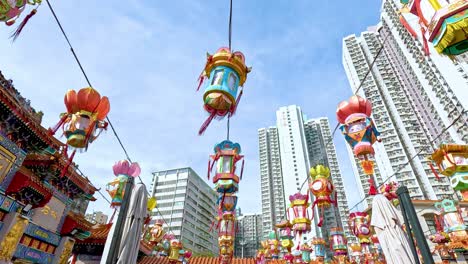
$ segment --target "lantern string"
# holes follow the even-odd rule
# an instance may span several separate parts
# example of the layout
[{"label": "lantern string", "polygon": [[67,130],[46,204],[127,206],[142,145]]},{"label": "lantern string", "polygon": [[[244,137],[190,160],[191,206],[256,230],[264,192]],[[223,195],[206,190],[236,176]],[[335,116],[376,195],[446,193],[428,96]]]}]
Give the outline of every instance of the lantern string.
[{"label": "lantern string", "polygon": [[[92,89],[93,87],[80,61],[65,31],[54,10],[52,6],[48,0],[46,0],[47,4],[49,8],[67,43],[69,47],[72,54],[88,84]],[[126,149],[112,123],[107,115],[106,119],[109,124],[114,135],[118,141],[120,146],[124,152],[127,159],[130,163],[133,163]],[[100,195],[110,204],[112,203],[105,197],[101,190],[96,188]],[[80,173],[82,177],[87,178],[81,170],[74,164],[75,169]],[[161,213],[158,208],[158,211],[161,218],[167,225],[167,221],[166,221]],[[138,176],[140,183],[146,186],[143,182],[142,177]],[[146,193],[151,196],[148,191],[146,187]],[[173,234],[172,230],[169,231]]]},{"label": "lantern string", "polygon": [[[232,50],[232,6],[233,0],[230,0],[230,9],[228,27],[228,36],[229,50],[232,54],[233,51]],[[230,120],[231,114],[228,114],[227,119],[227,139],[229,142],[230,130]]]},{"label": "lantern string", "polygon": [[231,46],[232,42],[232,6],[233,0],[230,0],[230,5],[229,22],[229,34],[228,32],[229,36],[228,38],[229,42],[229,49],[231,53],[232,51],[232,44]]},{"label": "lantern string", "polygon": [[63,28],[56,14],[49,1],[50,0],[46,0],[47,4],[59,27],[68,44],[69,48],[73,55],[80,68],[80,69],[86,80],[88,84],[91,88],[93,88],[87,75],[83,68],[81,63],[72,46],[70,41],[69,41],[68,37]]},{"label": "lantern string", "polygon": [[[377,188],[378,189],[382,186],[389,180],[392,178],[404,168],[423,151],[425,150],[423,149],[422,149],[418,152],[412,157],[404,164],[400,165],[396,172],[395,172],[384,180]],[[431,144],[437,140],[440,137],[450,128],[462,117],[467,113],[468,113],[468,110],[465,110],[448,126],[439,133],[438,136],[433,139],[429,142]],[[351,211],[368,198],[373,195],[367,195],[353,206],[349,211]],[[467,125],[466,121],[462,126],[462,127]]]}]

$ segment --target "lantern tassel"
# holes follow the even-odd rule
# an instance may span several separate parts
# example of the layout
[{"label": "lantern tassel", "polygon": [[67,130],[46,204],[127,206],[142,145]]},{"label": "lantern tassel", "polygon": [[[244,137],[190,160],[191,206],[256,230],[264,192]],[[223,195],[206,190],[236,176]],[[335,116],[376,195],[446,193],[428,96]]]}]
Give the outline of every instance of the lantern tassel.
[{"label": "lantern tassel", "polygon": [[368,181],[370,185],[370,188],[368,194],[371,195],[376,195],[377,193],[376,186],[375,188],[374,182],[372,178],[371,177]]},{"label": "lantern tassel", "polygon": [[407,21],[403,15],[400,15],[399,19],[401,24],[405,27],[408,32],[414,37],[412,38],[417,38],[417,35],[413,28],[409,25]]},{"label": "lantern tassel", "polygon": [[85,142],[85,151],[87,151],[88,147],[92,134],[94,131],[96,126],[96,122],[94,122],[89,126],[93,129],[89,129],[86,135],[85,140],[86,144]]},{"label": "lantern tassel", "polygon": [[32,10],[25,18],[15,31],[10,37],[10,39],[11,37],[13,42],[17,39],[25,26],[31,17],[33,17],[37,12],[37,8],[36,8]]},{"label": "lantern tassel", "polygon": [[207,176],[208,180],[210,180],[210,176],[211,172],[210,174],[211,170],[210,171],[211,167],[211,160],[210,158],[208,162]]},{"label": "lantern tassel", "polygon": [[447,152],[444,151],[444,156],[447,161],[453,165],[457,166],[455,165],[458,165],[453,161],[452,160],[448,155]]},{"label": "lantern tassel", "polygon": [[60,177],[61,177],[65,176],[66,172],[68,171],[68,169],[72,162],[76,152],[76,150],[74,150],[71,155],[68,159],[68,161],[64,168],[62,170]]},{"label": "lantern tassel", "polygon": [[63,114],[63,115],[60,119],[58,123],[52,128],[49,128],[48,131],[50,136],[55,135],[55,134],[60,127],[65,123],[65,121],[68,117],[68,115],[67,114]]},{"label": "lantern tassel", "polygon": [[206,76],[200,75],[198,80],[199,82],[198,86],[196,91],[198,92],[200,88],[204,81],[205,77]]},{"label": "lantern tassel", "polygon": [[321,212],[320,215],[320,219],[318,224],[317,225],[318,227],[322,227],[323,223],[324,214],[324,210],[323,209],[319,211]]},{"label": "lantern tassel", "polygon": [[440,176],[439,175],[435,169],[432,163],[433,162],[429,162],[429,166],[431,170],[435,176],[437,180],[440,180]]},{"label": "lantern tassel", "polygon": [[245,160],[243,158],[242,163],[240,176],[240,180],[242,180],[243,173],[244,169]]},{"label": "lantern tassel", "polygon": [[216,115],[217,114],[216,111],[214,111],[210,113],[210,115],[202,125],[198,133],[200,135],[202,135],[206,129],[209,125]]},{"label": "lantern tassel", "polygon": [[425,35],[426,32],[424,28],[422,26],[421,29],[423,39],[424,49],[423,47],[424,53],[427,56],[431,55],[430,54],[428,44],[428,42]]},{"label": "lantern tassel", "polygon": [[243,88],[240,92],[238,97],[237,97],[235,106],[234,106],[230,115],[231,116],[233,116],[236,112],[237,108],[243,93]]}]

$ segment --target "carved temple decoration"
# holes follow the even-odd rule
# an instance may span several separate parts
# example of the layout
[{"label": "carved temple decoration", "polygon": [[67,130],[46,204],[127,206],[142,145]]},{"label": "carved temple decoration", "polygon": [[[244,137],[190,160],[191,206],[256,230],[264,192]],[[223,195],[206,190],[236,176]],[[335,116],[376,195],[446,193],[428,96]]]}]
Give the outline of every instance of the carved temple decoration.
[{"label": "carved temple decoration", "polygon": [[0,244],[0,260],[7,261],[11,260],[16,249],[18,243],[22,236],[25,229],[28,224],[28,219],[18,216],[16,220],[16,222],[7,234],[3,239]]},{"label": "carved temple decoration", "polygon": [[41,207],[47,204],[52,196],[53,191],[47,187],[30,171],[24,167],[21,167],[16,173],[12,181],[6,190],[6,194],[7,194],[24,204],[30,204],[34,208]]},{"label": "carved temple decoration", "polygon": [[59,264],[67,264],[69,259],[72,252],[73,247],[75,242],[74,240],[68,240],[65,244],[59,260],[58,263]]},{"label": "carved temple decoration", "polygon": [[88,220],[87,221],[83,215],[70,211],[67,215],[65,219],[64,223],[60,232],[62,236],[69,235],[67,236],[72,236],[80,240],[82,240],[90,237],[91,234],[90,229],[91,231],[93,225]]}]

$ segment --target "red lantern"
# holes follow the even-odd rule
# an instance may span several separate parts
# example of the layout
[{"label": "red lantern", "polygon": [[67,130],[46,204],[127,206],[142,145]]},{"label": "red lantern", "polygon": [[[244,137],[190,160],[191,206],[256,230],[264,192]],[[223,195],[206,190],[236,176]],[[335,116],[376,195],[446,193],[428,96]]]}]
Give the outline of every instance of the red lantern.
[{"label": "red lantern", "polygon": [[374,156],[374,150],[372,146],[376,141],[381,141],[377,138],[380,134],[377,130],[371,118],[370,118],[372,111],[372,105],[370,101],[354,94],[348,101],[344,101],[339,104],[336,112],[338,121],[341,125],[340,128],[345,137],[346,140],[353,149],[354,153],[361,161],[361,165],[365,173],[369,175],[373,175],[373,162],[369,158]]}]

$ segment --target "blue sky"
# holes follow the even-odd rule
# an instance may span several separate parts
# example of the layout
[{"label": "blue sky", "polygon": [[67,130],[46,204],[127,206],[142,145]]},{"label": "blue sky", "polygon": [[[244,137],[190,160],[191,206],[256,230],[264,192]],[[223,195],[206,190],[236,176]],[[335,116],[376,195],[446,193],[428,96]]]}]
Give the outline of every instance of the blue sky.
[{"label": "blue sky", "polygon": [[[149,185],[152,171],[190,166],[205,179],[207,160],[214,144],[225,139],[225,122],[213,122],[202,137],[196,133],[206,117],[202,104],[202,92],[196,93],[197,78],[204,65],[206,52],[212,53],[221,46],[227,46],[229,0],[183,0],[173,1],[127,0],[124,6],[113,1],[80,0],[76,1],[51,1],[94,87],[102,94],[110,97],[111,109],[109,116],[133,160],[139,162],[142,168],[142,177]],[[342,38],[353,33],[357,34],[378,22],[380,1],[363,0],[359,1],[265,0],[234,0],[233,19],[233,49],[244,52],[248,66],[253,68],[245,85],[245,92],[237,113],[231,123],[231,140],[239,142],[246,157],[246,166],[240,188],[239,205],[244,212],[260,212],[260,182],[259,175],[257,129],[275,124],[275,112],[281,105],[298,104],[309,118],[328,116],[332,127],[336,125],[335,110],[338,103],[352,95],[341,62]],[[79,89],[87,85],[45,2],[28,24],[17,41],[13,44],[7,39],[13,28],[0,26],[0,68],[6,77],[13,79],[17,89],[30,100],[35,108],[45,113],[43,125],[49,127],[57,123],[59,114],[65,111],[63,96],[68,89]],[[112,165],[125,156],[110,130],[89,147],[88,152],[77,155],[76,160],[94,184],[105,192],[105,184],[113,178]],[[358,199],[350,195],[356,188],[342,136],[338,132],[334,139],[351,207]],[[109,207],[97,193],[98,201],[90,204],[89,209],[110,212]]]}]

